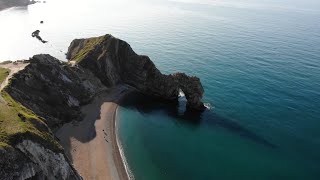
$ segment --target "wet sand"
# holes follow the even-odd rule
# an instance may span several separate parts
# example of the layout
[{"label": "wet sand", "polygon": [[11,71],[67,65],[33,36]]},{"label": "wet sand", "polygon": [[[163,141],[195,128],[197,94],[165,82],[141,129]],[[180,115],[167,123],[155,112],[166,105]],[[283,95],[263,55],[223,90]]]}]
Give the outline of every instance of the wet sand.
[{"label": "wet sand", "polygon": [[119,147],[117,142],[115,122],[116,120],[116,113],[119,101],[124,95],[122,87],[116,87],[107,92],[102,93],[95,98],[91,103],[82,107],[82,112],[84,115],[84,119],[79,122],[73,122],[66,124],[57,131],[56,134],[65,150],[66,154],[79,174],[86,180],[89,179],[104,180],[108,179],[117,180],[124,180],[129,179],[119,151]]}]

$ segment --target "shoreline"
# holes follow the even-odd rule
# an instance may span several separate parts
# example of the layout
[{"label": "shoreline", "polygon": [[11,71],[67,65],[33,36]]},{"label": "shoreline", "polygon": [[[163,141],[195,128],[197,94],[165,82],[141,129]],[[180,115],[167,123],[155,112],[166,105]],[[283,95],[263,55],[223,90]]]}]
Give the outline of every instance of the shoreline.
[{"label": "shoreline", "polygon": [[[123,169],[121,170],[124,170],[128,180],[133,180],[135,179],[133,174],[128,163],[126,158],[124,152],[121,141],[120,140],[118,137],[119,133],[118,125],[117,124],[119,120],[118,115],[119,108],[118,110],[119,105],[118,104],[115,114],[116,114],[115,117],[114,127],[115,129],[116,143],[118,152],[117,154],[119,155],[123,165]],[[127,94],[123,97],[125,98],[125,97]]]},{"label": "shoreline", "polygon": [[121,167],[120,166],[123,168],[117,168],[119,176],[126,175],[126,177],[122,177],[119,179],[125,179],[130,180],[134,179],[134,178],[131,172],[125,157],[121,143],[118,137],[118,129],[117,122],[119,121],[118,114],[118,109],[119,105],[116,105],[116,109],[114,113],[114,116],[112,124],[112,130],[111,134],[113,135],[113,144],[114,156],[113,156],[115,163],[119,163],[117,167]]},{"label": "shoreline", "polygon": [[74,167],[83,178],[84,179],[111,179],[128,180],[132,178],[127,167],[125,158],[122,154],[121,144],[118,139],[117,122],[118,120],[117,115],[118,105],[121,100],[126,96],[129,91],[124,91],[122,86],[118,86],[110,89],[106,92],[96,95],[91,103],[88,104],[81,107],[81,110],[84,115],[83,120],[77,122],[73,121],[64,125],[55,132],[55,133],[64,149],[67,156]]}]

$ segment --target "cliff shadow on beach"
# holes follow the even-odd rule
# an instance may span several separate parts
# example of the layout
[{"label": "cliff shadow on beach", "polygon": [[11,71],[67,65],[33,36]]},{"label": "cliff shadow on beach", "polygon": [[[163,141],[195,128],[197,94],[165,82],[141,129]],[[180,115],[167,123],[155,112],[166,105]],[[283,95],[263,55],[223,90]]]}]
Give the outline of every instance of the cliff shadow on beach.
[{"label": "cliff shadow on beach", "polygon": [[59,141],[65,149],[65,152],[69,158],[71,162],[74,162],[73,155],[76,154],[79,149],[79,146],[90,142],[97,138],[97,136],[99,133],[103,135],[104,141],[107,143],[115,143],[114,139],[111,138],[112,134],[111,129],[113,128],[110,123],[115,114],[116,110],[116,106],[124,94],[125,92],[122,86],[111,88],[96,95],[93,100],[89,103],[81,107],[81,111],[84,117],[79,120],[74,120],[66,124],[57,130],[55,134]]}]

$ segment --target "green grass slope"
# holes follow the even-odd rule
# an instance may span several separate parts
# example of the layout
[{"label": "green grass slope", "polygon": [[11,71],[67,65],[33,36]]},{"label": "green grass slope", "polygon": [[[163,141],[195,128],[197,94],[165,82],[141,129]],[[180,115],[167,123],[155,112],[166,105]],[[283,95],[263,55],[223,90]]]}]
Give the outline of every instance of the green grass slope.
[{"label": "green grass slope", "polygon": [[[6,102],[0,102],[0,147],[13,147],[18,143],[26,139],[32,140],[41,144],[48,148],[54,150],[61,151],[61,147],[55,139],[53,135],[50,130],[44,122],[43,119],[35,114],[30,110],[14,100],[6,91],[6,87],[1,91],[1,95]],[[8,70],[2,68],[0,71],[0,78],[5,79],[9,73],[8,74]]]},{"label": "green grass slope", "polygon": [[10,71],[9,69],[3,68],[0,67],[0,84],[5,80],[8,75],[9,75]]}]

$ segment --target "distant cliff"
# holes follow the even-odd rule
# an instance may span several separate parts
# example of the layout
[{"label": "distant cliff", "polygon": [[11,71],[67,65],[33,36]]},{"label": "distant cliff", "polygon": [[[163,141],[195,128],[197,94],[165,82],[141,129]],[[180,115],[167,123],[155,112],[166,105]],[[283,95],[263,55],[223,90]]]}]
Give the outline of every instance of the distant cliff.
[{"label": "distant cliff", "polygon": [[123,83],[129,84],[141,92],[150,95],[170,100],[177,100],[180,88],[184,92],[188,101],[186,106],[191,110],[204,110],[205,108],[201,100],[204,92],[200,79],[194,76],[188,76],[183,73],[178,73],[166,75],[161,73],[150,59],[148,56],[138,55],[133,51],[129,44],[110,35],[105,35],[105,36],[83,39],[78,39],[74,40],[69,47],[67,55],[67,59],[76,63],[80,66],[89,70],[93,73],[108,87]]},{"label": "distant cliff", "polygon": [[33,1],[27,0],[0,0],[0,10],[1,10],[12,7],[19,6],[25,6],[35,3],[35,1],[31,0]]}]

